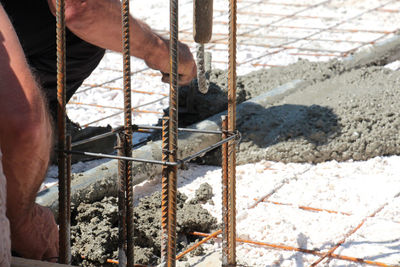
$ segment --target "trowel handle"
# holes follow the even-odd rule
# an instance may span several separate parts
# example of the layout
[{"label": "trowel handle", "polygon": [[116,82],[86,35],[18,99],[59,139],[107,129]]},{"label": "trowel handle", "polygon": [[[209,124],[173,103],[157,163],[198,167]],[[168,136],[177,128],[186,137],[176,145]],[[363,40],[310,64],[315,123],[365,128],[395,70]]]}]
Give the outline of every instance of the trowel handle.
[{"label": "trowel handle", "polygon": [[193,8],[194,12],[193,19],[193,36],[195,42],[203,44],[209,42],[211,38],[212,34],[213,10],[213,0],[193,0]]}]

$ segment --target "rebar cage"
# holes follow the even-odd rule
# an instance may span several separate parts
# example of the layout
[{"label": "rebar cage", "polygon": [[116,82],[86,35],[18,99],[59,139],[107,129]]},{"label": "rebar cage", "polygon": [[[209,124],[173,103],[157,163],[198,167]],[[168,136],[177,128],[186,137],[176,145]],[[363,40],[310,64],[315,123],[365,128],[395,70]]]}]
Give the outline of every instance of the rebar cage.
[{"label": "rebar cage", "polygon": [[[169,115],[163,118],[163,127],[132,125],[131,90],[131,79],[129,19],[129,0],[122,0],[121,10],[122,18],[123,83],[124,99],[124,126],[115,129],[110,133],[104,134],[71,144],[71,137],[66,135],[66,100],[65,13],[65,0],[57,0],[56,7],[57,33],[57,88],[58,110],[58,156],[59,178],[59,213],[60,239],[59,263],[71,264],[70,219],[71,154],[79,154],[94,157],[118,159],[118,186],[119,230],[119,266],[134,266],[134,251],[133,236],[134,232],[133,217],[133,184],[132,161],[162,165],[162,241],[161,256],[162,266],[176,266],[176,261],[189,251],[176,255],[176,207],[177,185],[177,170],[178,166],[199,156],[217,147],[222,146],[222,174],[223,228],[202,241],[203,242],[221,233],[223,234],[222,266],[236,266],[236,232],[235,228],[236,202],[235,188],[236,166],[236,139],[240,136],[236,130],[236,0],[229,0],[229,52],[228,97],[228,115],[222,118],[222,129],[218,131],[204,131],[192,129],[178,129],[178,0],[170,0],[170,74]],[[162,161],[132,158],[132,135],[135,130],[150,129],[162,130]],[[183,159],[177,159],[178,141],[178,131],[186,131],[207,134],[221,134],[222,140]],[[117,144],[118,155],[108,155],[72,150],[73,146],[109,136],[117,134],[118,146]]]}]

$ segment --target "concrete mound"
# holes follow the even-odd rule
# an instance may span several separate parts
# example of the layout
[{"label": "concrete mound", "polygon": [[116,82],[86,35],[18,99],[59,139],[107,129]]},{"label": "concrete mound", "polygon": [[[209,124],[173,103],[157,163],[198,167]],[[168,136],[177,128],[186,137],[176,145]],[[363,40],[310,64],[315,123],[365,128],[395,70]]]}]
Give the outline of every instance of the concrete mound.
[{"label": "concrete mound", "polygon": [[349,71],[326,80],[309,86],[286,97],[282,100],[269,107],[255,106],[241,114],[238,120],[238,128],[243,134],[243,138],[238,155],[239,164],[257,161],[262,159],[287,162],[310,162],[314,163],[332,160],[340,161],[355,160],[365,160],[378,156],[400,154],[400,73],[379,67],[368,67]]},{"label": "concrete mound", "polygon": [[[89,203],[82,203],[77,207],[73,208],[71,234],[73,263],[80,266],[108,266],[107,259],[118,259],[118,216],[117,199],[114,197],[106,197],[99,202]],[[135,237],[134,235],[135,253],[135,263],[140,264],[149,264],[153,265],[159,263],[159,256],[161,252],[161,194],[157,192],[152,195],[141,199],[134,211]],[[186,235],[191,231],[209,232],[217,227],[217,220],[213,217],[199,204],[194,204],[193,201],[188,201],[185,195],[178,193],[177,198],[177,227],[178,243],[177,247],[178,251],[183,249],[190,244],[194,240],[192,236]]]},{"label": "concrete mound", "polygon": [[[378,156],[400,154],[400,89],[399,85],[400,73],[378,66],[366,66],[350,69],[343,63],[336,60],[324,63],[314,63],[302,61],[282,69],[282,77],[278,69],[260,71],[238,78],[238,103],[247,100],[295,78],[301,78],[306,85],[275,102],[264,105],[246,103],[246,108],[242,108],[237,115],[237,128],[244,135],[238,151],[238,164],[267,160],[287,162],[305,162],[316,163],[332,160],[340,161],[355,160],[365,160]],[[199,120],[214,109],[224,109],[226,105],[226,83],[216,79],[211,92],[219,88],[220,95],[213,95],[211,99],[201,95],[195,102]],[[220,152],[216,151],[197,162],[208,164],[220,164]],[[210,77],[226,77],[219,70]],[[190,115],[190,121],[195,119]],[[184,113],[180,118],[185,119]]]}]

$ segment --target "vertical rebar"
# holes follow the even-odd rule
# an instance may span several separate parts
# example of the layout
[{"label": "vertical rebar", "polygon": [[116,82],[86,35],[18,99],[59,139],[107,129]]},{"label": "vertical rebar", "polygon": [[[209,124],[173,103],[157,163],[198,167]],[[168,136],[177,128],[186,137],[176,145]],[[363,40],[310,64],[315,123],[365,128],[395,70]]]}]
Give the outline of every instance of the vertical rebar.
[{"label": "vertical rebar", "polygon": [[[66,233],[68,245],[67,248],[67,252],[68,262],[71,262],[72,259],[70,246],[71,246],[70,240],[71,228],[71,184],[72,158],[72,154],[68,153],[66,157],[66,205],[67,203],[66,212],[67,212],[66,217]],[[66,147],[68,151],[72,151],[72,138],[70,134],[69,133],[66,137]]]},{"label": "vertical rebar", "polygon": [[[126,228],[126,190],[125,186],[126,168],[126,162],[123,160],[119,160],[118,163],[118,234],[119,232],[118,241],[118,260],[119,258],[118,265],[120,267],[125,267],[127,263],[127,258],[126,254],[127,244],[126,239],[127,241]],[[125,139],[124,137],[124,133],[118,133],[117,136],[117,148],[119,157],[125,155],[124,149],[125,147],[124,143]]]},{"label": "vertical rebar", "polygon": [[[168,137],[169,141],[169,162],[177,162],[177,141],[178,99],[178,0],[170,0],[170,88],[169,111],[169,133]],[[168,170],[168,179],[169,184],[168,197],[168,252],[167,256],[168,260],[168,267],[175,267],[176,263],[176,209],[177,187],[177,166],[171,166]]]},{"label": "vertical rebar", "polygon": [[70,241],[67,221],[69,216],[67,215],[68,202],[68,194],[66,172],[67,169],[66,164],[66,156],[65,152],[66,144],[66,117],[65,113],[66,97],[66,93],[65,89],[66,85],[66,68],[65,45],[65,0],[56,0],[56,24],[57,58],[57,90],[58,112],[57,116],[58,132],[58,162],[59,184],[59,223],[60,228],[59,233],[59,263],[70,264]]},{"label": "vertical rebar", "polygon": [[[222,222],[223,224],[222,229],[222,266],[228,266],[228,242],[227,238],[228,226],[228,144],[224,143],[221,148],[222,156],[222,161],[221,165],[222,171]],[[228,123],[227,116],[222,116],[222,128],[221,126],[222,134],[222,140],[227,138]]]},{"label": "vertical rebar", "polygon": [[[236,35],[237,27],[236,23],[237,15],[237,5],[236,0],[229,0],[229,56],[228,79],[228,130],[233,133],[236,129]],[[236,153],[235,140],[233,140],[228,142],[228,214],[229,212],[228,219],[228,266],[236,266]]]},{"label": "vertical rebar", "polygon": [[[67,155],[66,166],[66,175],[67,181],[66,179],[67,197],[67,213],[68,231],[68,235],[70,235],[71,212],[71,183],[72,163],[72,154],[68,153]],[[69,133],[66,138],[66,146],[68,151],[72,151],[72,137]]]},{"label": "vertical rebar", "polygon": [[[124,134],[124,150],[125,156],[131,157],[132,153],[132,136],[131,91],[131,79],[130,75],[131,71],[130,60],[130,31],[129,22],[130,18],[129,7],[129,0],[122,0],[122,6],[121,10],[122,14],[122,22],[123,66],[123,76],[124,98],[124,127],[125,125]],[[134,207],[133,190],[132,163],[131,161],[125,161],[126,167],[125,179],[126,199],[126,206],[127,250],[126,249],[127,263],[127,267],[133,267],[134,263],[134,246],[133,242],[134,238],[134,234],[133,205]]]},{"label": "vertical rebar", "polygon": [[[161,232],[162,230],[161,237],[161,266],[167,266],[168,237],[168,193],[169,183],[168,166],[162,165],[162,179],[161,202]],[[163,117],[162,124],[162,161],[168,161],[169,159],[169,117]]]}]

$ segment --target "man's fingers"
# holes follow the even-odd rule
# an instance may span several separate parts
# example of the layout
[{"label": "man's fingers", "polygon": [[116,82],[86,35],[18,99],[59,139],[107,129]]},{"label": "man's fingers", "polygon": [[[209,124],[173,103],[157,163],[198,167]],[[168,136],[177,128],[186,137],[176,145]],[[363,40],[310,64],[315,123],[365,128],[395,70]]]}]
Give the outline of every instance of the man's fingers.
[{"label": "man's fingers", "polygon": [[[192,78],[185,75],[178,75],[178,85],[181,86],[187,85],[191,82]],[[171,82],[170,81],[170,77],[169,74],[165,73],[162,73],[162,79],[161,77],[162,82],[167,83]]]},{"label": "man's fingers", "polygon": [[165,83],[169,83],[169,74],[167,73],[163,73],[162,71],[162,76],[161,81]]},{"label": "man's fingers", "polygon": [[189,84],[192,80],[192,78],[187,76],[180,76],[179,79],[178,83],[180,86],[184,86]]}]

